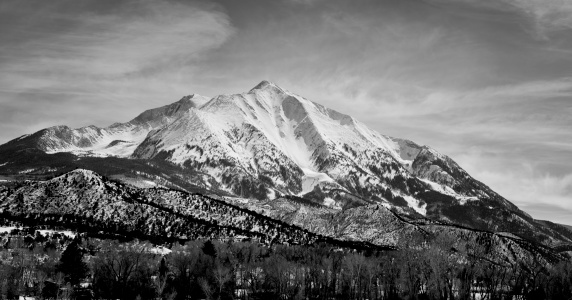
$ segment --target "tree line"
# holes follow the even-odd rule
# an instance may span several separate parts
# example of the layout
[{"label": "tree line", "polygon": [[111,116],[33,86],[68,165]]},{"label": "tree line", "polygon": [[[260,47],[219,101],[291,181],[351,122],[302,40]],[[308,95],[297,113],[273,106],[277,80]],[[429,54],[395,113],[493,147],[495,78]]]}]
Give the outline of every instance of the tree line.
[{"label": "tree line", "polygon": [[160,299],[170,300],[197,299],[488,299],[572,299],[572,261],[566,260],[547,264],[535,257],[513,261],[491,258],[487,253],[487,247],[473,241],[460,245],[445,235],[437,236],[431,244],[403,245],[400,251],[352,250],[320,244],[310,246],[264,245],[254,242],[228,242],[199,240],[169,245],[170,249],[139,241],[123,242],[77,236],[73,238],[58,233],[43,235],[38,232],[24,231],[16,234],[4,233],[0,251],[0,299],[15,299],[22,295],[41,299],[122,299],[129,300]]}]

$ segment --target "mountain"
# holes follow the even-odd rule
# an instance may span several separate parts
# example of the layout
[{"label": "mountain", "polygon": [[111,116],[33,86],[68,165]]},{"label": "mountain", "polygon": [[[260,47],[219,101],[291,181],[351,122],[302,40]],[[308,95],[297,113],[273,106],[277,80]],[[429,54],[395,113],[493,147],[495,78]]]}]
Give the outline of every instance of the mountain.
[{"label": "mountain", "polygon": [[94,170],[108,176],[139,185],[157,185],[190,191],[200,191],[225,196],[266,200],[297,197],[320,207],[345,211],[354,208],[365,209],[374,205],[381,205],[409,219],[431,220],[494,232],[505,232],[550,245],[572,244],[572,231],[556,224],[550,226],[534,219],[481,182],[477,181],[450,158],[427,146],[377,133],[352,117],[330,109],[283,89],[269,81],[264,81],[245,93],[208,98],[196,95],[187,96],[172,104],[147,111],[127,123],[117,123],[105,128],[91,126],[75,129],[64,126],[56,126],[23,136],[0,146],[0,174],[24,178],[42,178],[80,167]]},{"label": "mountain", "polygon": [[566,256],[565,251],[571,251],[569,247],[555,249],[541,245],[505,232],[495,233],[432,220],[420,219],[413,220],[405,218],[382,205],[374,204],[339,210],[312,205],[290,198],[280,198],[273,200],[254,200],[234,199],[233,204],[252,210],[270,217],[308,230],[319,234],[346,241],[360,241],[400,249],[416,247],[433,243],[441,237],[464,244],[481,245],[488,249],[488,256],[491,260],[499,262],[523,262],[532,258],[553,262],[562,260]]},{"label": "mountain", "polygon": [[150,131],[170,123],[179,118],[189,109],[200,106],[206,102],[208,98],[196,95],[189,95],[172,104],[158,108],[146,111],[128,123],[116,123],[106,128],[99,128],[95,126],[89,126],[77,129],[72,129],[66,126],[56,126],[45,129],[30,135],[26,135],[7,144],[12,145],[23,142],[32,141],[33,147],[48,153],[70,152],[76,155],[87,156],[101,156],[130,157],[139,144],[143,141]]},{"label": "mountain", "polygon": [[566,256],[554,249],[536,244],[509,234],[487,232],[440,223],[405,219],[384,206],[377,204],[339,210],[319,206],[302,200],[283,198],[268,200],[243,201],[235,197],[233,203],[202,195],[162,188],[138,188],[108,179],[92,171],[77,169],[48,180],[21,182],[0,186],[0,226],[30,226],[34,228],[71,230],[84,233],[88,236],[126,240],[137,238],[161,244],[200,239],[212,239],[242,241],[254,240],[265,244],[312,245],[320,244],[361,250],[393,250],[411,247],[421,247],[429,242],[439,240],[444,237],[460,250],[477,244],[484,251],[481,255],[488,260],[500,264],[554,263],[563,260]]}]

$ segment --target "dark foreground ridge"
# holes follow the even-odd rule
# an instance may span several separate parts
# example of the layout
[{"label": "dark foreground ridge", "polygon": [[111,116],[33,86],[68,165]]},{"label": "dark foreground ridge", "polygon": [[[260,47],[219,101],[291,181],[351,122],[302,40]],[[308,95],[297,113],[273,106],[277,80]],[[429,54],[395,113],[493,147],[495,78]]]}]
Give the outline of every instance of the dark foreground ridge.
[{"label": "dark foreground ridge", "polygon": [[46,181],[27,181],[8,186],[0,187],[0,215],[5,225],[46,226],[52,228],[65,228],[95,236],[105,236],[126,239],[135,239],[147,240],[160,244],[203,239],[234,240],[238,241],[251,240],[270,245],[274,244],[305,245],[323,243],[333,246],[362,250],[391,250],[396,248],[391,246],[375,245],[367,242],[339,240],[313,233],[303,229],[198,193],[192,194],[186,192],[164,188],[155,188],[145,189],[133,187],[117,181],[110,180],[91,171],[78,169]]}]

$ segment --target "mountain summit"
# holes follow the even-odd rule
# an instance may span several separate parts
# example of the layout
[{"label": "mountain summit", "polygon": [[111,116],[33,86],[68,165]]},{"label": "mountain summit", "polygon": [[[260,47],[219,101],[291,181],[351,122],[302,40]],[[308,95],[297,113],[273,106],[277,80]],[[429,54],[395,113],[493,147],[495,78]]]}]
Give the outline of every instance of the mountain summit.
[{"label": "mountain summit", "polygon": [[[485,230],[504,231],[552,243],[556,241],[569,239],[557,231],[537,222],[514,205],[471,176],[450,158],[427,146],[420,145],[408,140],[382,135],[352,117],[328,108],[285,90],[268,81],[263,81],[247,92],[233,95],[221,95],[211,98],[195,95],[187,96],[172,104],[146,111],[129,122],[117,123],[105,128],[91,126],[75,129],[64,126],[55,126],[11,141],[1,147],[0,154],[0,172],[39,172],[40,168],[32,168],[21,161],[34,148],[34,155],[67,155],[64,162],[50,164],[53,158],[47,159],[45,170],[57,170],[64,164],[77,164],[83,160],[97,158],[113,158],[128,162],[143,161],[148,167],[166,163],[177,168],[181,178],[192,173],[192,183],[205,189],[245,198],[272,199],[283,197],[301,197],[323,207],[342,209],[378,203],[413,218],[425,218],[459,224]],[[171,183],[177,176],[160,171],[155,177]],[[20,153],[16,163],[14,153]]]}]

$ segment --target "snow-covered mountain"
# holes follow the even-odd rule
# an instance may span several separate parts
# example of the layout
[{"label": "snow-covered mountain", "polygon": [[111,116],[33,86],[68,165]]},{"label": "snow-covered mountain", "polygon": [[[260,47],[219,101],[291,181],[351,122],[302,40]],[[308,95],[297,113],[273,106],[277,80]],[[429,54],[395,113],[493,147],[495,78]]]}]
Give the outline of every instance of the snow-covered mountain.
[{"label": "snow-covered mountain", "polygon": [[[219,190],[241,198],[274,199],[287,195],[310,199],[316,204],[331,208],[340,209],[378,203],[412,217],[428,217],[488,230],[505,231],[554,242],[554,233],[536,221],[482,183],[474,179],[450,158],[427,146],[419,145],[411,141],[382,135],[350,116],[340,113],[285,90],[268,81],[263,81],[248,92],[211,98],[194,95],[188,96],[172,104],[147,111],[127,123],[117,123],[105,128],[91,126],[75,129],[64,126],[56,126],[13,140],[0,147],[0,153],[23,153],[31,148],[39,150],[35,155],[70,153],[79,160],[88,157],[113,157],[133,161],[165,162],[178,167],[184,173],[199,174],[191,178],[194,184],[210,190]],[[14,160],[0,156],[0,171],[9,169]],[[36,169],[30,168],[19,171],[33,173]],[[170,174],[160,174],[169,181]],[[21,159],[29,155],[18,156],[22,167]]]},{"label": "snow-covered mountain", "polygon": [[[481,196],[488,197],[490,191],[460,189],[468,175],[454,163],[450,168],[448,158],[427,147],[420,146],[410,141],[388,137],[371,130],[359,121],[284,90],[268,81],[264,81],[248,92],[235,95],[223,95],[210,99],[196,95],[188,96],[170,105],[147,111],[128,123],[118,123],[106,128],[91,126],[75,129],[64,126],[51,127],[43,131],[37,142],[38,147],[47,153],[68,152],[81,156],[110,156],[147,159],[158,157],[179,165],[203,171],[216,178],[223,188],[242,196],[275,197],[275,193],[302,195],[322,186],[344,190],[365,198],[383,199],[395,196],[401,197],[418,212],[424,213],[426,206],[407,191],[406,180],[418,177],[423,180],[415,183],[426,188],[431,188],[465,201]],[[266,184],[263,190],[252,190],[252,181],[261,180]],[[391,188],[393,180],[404,184],[402,189]],[[445,161],[446,170],[437,163]],[[450,172],[460,172],[456,179]],[[336,201],[325,200],[332,205]]]},{"label": "snow-covered mountain", "polygon": [[134,151],[148,135],[150,131],[173,122],[187,112],[190,108],[198,107],[207,102],[208,98],[196,95],[189,95],[172,104],[158,108],[146,111],[131,121],[126,123],[116,123],[106,128],[99,128],[95,126],[89,126],[76,129],[71,129],[66,126],[56,126],[40,131],[41,135],[38,141],[39,148],[47,153],[66,152],[70,152],[77,155],[90,156],[105,156],[130,157]]}]

